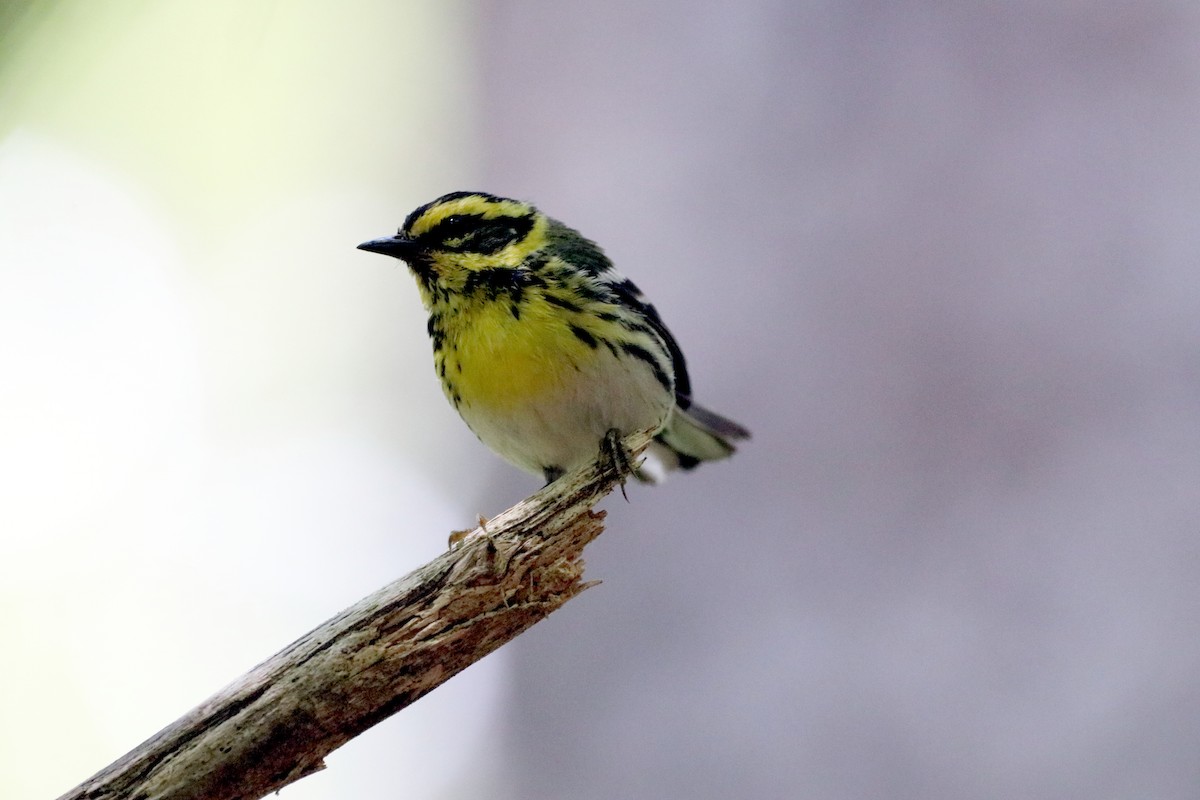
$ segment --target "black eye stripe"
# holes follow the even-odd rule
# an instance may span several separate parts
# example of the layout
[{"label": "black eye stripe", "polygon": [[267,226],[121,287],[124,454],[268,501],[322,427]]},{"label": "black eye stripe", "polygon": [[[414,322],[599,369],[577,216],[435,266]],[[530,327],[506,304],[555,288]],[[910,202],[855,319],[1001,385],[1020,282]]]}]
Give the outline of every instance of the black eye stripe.
[{"label": "black eye stripe", "polygon": [[528,235],[535,222],[533,215],[517,216],[502,216],[487,218],[479,214],[456,214],[445,218],[431,228],[419,238],[433,247],[443,246],[450,251],[489,254],[497,252],[513,242],[519,241]]}]

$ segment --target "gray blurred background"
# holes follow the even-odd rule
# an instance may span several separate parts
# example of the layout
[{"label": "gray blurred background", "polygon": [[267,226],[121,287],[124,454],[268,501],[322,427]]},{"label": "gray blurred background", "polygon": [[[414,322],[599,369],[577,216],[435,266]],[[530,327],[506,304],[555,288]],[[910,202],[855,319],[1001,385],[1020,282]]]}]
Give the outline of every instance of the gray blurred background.
[{"label": "gray blurred background", "polygon": [[[588,550],[588,577],[604,581],[483,663],[333,755],[329,770],[284,791],[283,798],[1032,798],[1194,798],[1200,795],[1200,69],[1200,5],[1180,2],[942,3],[930,2],[382,3],[208,3],[205,17],[124,0],[97,26],[79,2],[13,4],[0,75],[0,210],[28,212],[31,186],[50,187],[43,138],[128,179],[170,233],[169,253],[118,285],[130,255],[86,272],[111,247],[94,232],[38,263],[46,247],[95,217],[77,187],[46,192],[47,236],[23,221],[0,236],[0,318],[6,319],[7,433],[15,437],[53,397],[66,409],[10,455],[9,474],[32,482],[29,452],[47,459],[37,504],[4,501],[0,630],[42,658],[6,664],[0,730],[13,797],[64,791],[320,620],[434,554],[451,528],[509,505],[537,485],[483,451],[439,397],[413,282],[397,267],[353,252],[354,243],[390,232],[411,208],[447,190],[476,188],[529,199],[599,242],[653,300],[687,352],[697,399],[755,432],[734,459],[606,501],[610,530]],[[76,393],[46,378],[85,365],[102,375],[144,341],[163,347],[129,366],[129,391],[109,396],[92,374]],[[106,483],[82,506],[79,486],[113,479],[149,427],[156,438],[114,494]],[[131,615],[162,626],[154,642],[115,642],[102,632]],[[69,67],[33,68],[32,52],[58,46]],[[59,492],[63,466],[84,476]],[[89,583],[63,595],[62,576]],[[78,670],[78,697],[61,689]]]},{"label": "gray blurred background", "polygon": [[488,187],[537,199],[596,238],[654,300],[688,352],[698,399],[746,423],[756,435],[733,460],[609,505],[611,530],[590,551],[590,573],[606,582],[514,644],[515,797],[832,798],[1195,798],[1200,792],[1200,226],[1200,9],[1191,3],[666,2],[560,6],[531,2],[488,2],[482,20]]}]

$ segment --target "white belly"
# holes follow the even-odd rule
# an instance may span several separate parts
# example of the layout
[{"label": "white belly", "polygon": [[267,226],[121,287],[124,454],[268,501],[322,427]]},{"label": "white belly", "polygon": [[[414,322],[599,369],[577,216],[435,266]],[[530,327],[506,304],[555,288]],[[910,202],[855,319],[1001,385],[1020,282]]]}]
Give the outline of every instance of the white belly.
[{"label": "white belly", "polygon": [[619,358],[602,349],[576,369],[561,370],[559,379],[537,395],[525,397],[519,405],[511,406],[462,403],[459,408],[460,414],[480,440],[514,465],[540,476],[549,468],[565,471],[597,458],[601,441],[609,430],[615,429],[624,435],[643,429],[657,430],[664,425],[674,404],[674,397],[655,378],[648,366],[634,358]]}]

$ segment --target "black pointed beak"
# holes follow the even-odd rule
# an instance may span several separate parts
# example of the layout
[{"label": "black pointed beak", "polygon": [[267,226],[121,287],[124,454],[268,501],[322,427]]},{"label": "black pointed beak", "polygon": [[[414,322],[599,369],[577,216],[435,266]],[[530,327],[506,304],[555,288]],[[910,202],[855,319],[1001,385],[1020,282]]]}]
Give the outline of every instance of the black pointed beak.
[{"label": "black pointed beak", "polygon": [[415,241],[399,235],[372,240],[358,244],[357,249],[387,255],[407,261],[411,257],[417,254],[420,249]]}]

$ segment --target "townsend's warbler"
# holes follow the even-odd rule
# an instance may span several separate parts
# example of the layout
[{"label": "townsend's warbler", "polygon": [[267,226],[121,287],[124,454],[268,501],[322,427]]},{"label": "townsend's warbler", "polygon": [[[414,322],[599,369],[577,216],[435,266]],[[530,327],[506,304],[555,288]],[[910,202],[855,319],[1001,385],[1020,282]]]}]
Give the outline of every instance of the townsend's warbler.
[{"label": "townsend's warbler", "polygon": [[[447,397],[479,439],[512,464],[552,481],[571,468],[596,459],[604,445],[643,428],[657,433],[650,449],[665,469],[690,469],[702,461],[724,458],[735,450],[730,441],[749,437],[745,428],[692,402],[690,384],[682,352],[656,312],[633,283],[619,274],[596,244],[527,203],[480,192],[452,192],[418,208],[407,217],[397,235],[365,242],[358,248],[403,259],[414,274],[426,309],[437,374]],[[640,467],[633,474],[650,481],[653,474]]]}]

